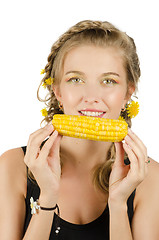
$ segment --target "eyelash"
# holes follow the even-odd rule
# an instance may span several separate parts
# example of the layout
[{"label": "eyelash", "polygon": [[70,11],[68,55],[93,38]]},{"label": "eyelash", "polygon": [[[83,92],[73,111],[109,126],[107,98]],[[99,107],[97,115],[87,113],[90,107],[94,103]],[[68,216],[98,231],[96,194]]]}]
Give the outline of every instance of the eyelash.
[{"label": "eyelash", "polygon": [[[113,79],[105,79],[101,82],[104,83],[102,82],[107,81],[107,84],[105,85],[111,84],[115,84],[119,83],[115,80]],[[72,77],[68,79],[68,82],[72,82],[71,81],[75,83],[79,82],[80,81],[75,81],[75,82],[72,80],[81,80],[82,81],[80,78],[76,77]]]}]

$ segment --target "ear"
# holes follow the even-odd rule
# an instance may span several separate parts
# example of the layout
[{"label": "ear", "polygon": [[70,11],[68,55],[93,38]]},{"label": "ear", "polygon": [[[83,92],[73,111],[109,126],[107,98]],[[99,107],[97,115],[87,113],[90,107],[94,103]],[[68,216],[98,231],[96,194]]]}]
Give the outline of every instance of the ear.
[{"label": "ear", "polygon": [[126,104],[128,101],[129,101],[132,95],[135,91],[135,86],[133,85],[129,85],[129,87],[128,87],[126,95],[124,100],[123,107],[124,109]]},{"label": "ear", "polygon": [[62,96],[61,98],[61,96],[60,87],[56,85],[55,84],[52,88],[57,100],[60,101],[61,101]]}]

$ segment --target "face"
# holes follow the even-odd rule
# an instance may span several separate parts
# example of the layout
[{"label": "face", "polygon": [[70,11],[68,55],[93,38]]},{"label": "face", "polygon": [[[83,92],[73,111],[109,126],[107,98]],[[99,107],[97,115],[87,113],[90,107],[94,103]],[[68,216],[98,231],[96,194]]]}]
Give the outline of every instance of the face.
[{"label": "face", "polygon": [[74,115],[83,115],[100,117],[105,118],[118,119],[122,108],[124,108],[129,98],[127,95],[127,87],[126,74],[125,70],[123,66],[123,61],[121,57],[120,52],[116,49],[110,47],[106,48],[98,47],[90,45],[83,45],[75,48],[69,51],[65,57],[64,63],[62,71],[62,76],[61,81],[59,87],[54,87],[54,92],[58,100],[62,103],[65,114]]}]

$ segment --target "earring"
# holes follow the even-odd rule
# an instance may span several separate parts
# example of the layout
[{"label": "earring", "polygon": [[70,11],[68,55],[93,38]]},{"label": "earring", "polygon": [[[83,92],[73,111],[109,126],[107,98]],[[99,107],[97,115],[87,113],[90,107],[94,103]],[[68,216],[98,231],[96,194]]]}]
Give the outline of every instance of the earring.
[{"label": "earring", "polygon": [[129,118],[133,118],[137,116],[139,112],[139,103],[134,101],[131,101],[126,107],[127,114]]},{"label": "earring", "polygon": [[126,107],[125,107],[121,109],[121,112],[124,112],[126,109]]},{"label": "earring", "polygon": [[63,106],[58,100],[58,106],[61,111],[63,111]]},{"label": "earring", "polygon": [[132,100],[132,101],[129,102],[131,103],[126,104],[125,108],[122,108],[121,111],[121,117],[125,118],[126,117],[133,118],[137,116],[139,112],[139,103]]}]

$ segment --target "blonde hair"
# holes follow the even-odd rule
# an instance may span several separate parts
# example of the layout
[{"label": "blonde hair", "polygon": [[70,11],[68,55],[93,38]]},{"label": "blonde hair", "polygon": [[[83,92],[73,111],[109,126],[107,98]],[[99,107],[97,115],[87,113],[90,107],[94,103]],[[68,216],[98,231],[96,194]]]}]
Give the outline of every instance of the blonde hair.
[{"label": "blonde hair", "polygon": [[[73,48],[78,46],[82,44],[92,44],[96,46],[105,47],[113,47],[119,50],[123,59],[123,63],[126,71],[127,76],[127,80],[128,86],[133,85],[137,90],[137,85],[139,80],[140,74],[139,59],[136,51],[136,47],[133,39],[123,32],[118,29],[109,22],[95,21],[86,20],[78,23],[72,27],[61,36],[52,46],[50,55],[48,57],[48,62],[45,68],[45,74],[42,80],[38,89],[37,95],[39,100],[45,103],[48,109],[48,115],[42,120],[47,123],[51,121],[53,117],[53,115],[58,113],[63,114],[63,111],[59,107],[58,102],[53,91],[52,86],[47,85],[48,94],[44,100],[40,98],[39,94],[39,90],[42,84],[46,82],[44,81],[49,78],[54,78],[54,84],[58,86],[60,82],[62,69],[65,57],[68,52]],[[112,167],[115,157],[115,148],[113,143],[109,150],[107,158],[104,164],[96,167],[93,174],[93,181],[95,185],[105,193],[109,191],[109,178]],[[131,127],[131,120],[127,115],[126,111],[121,113],[121,117],[122,115],[128,123],[129,127]]]}]

